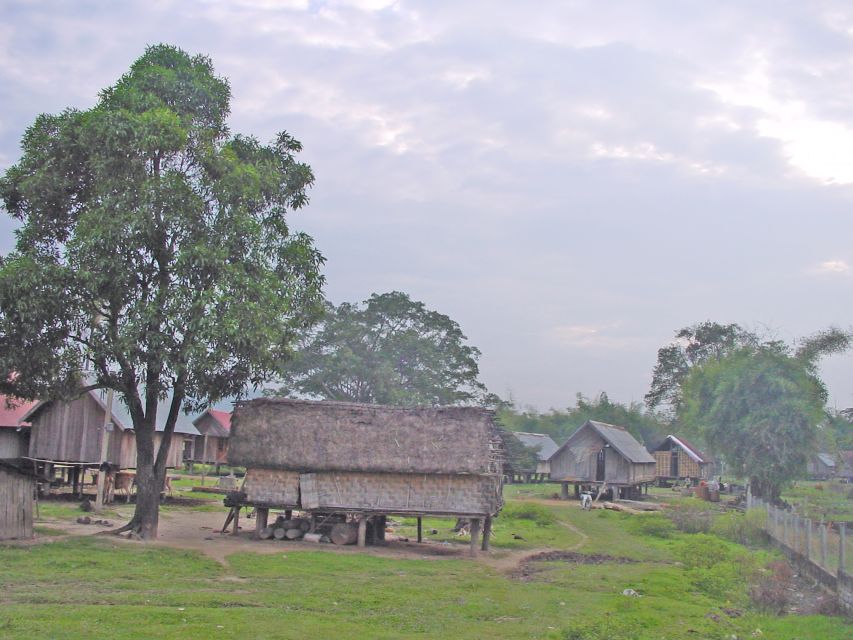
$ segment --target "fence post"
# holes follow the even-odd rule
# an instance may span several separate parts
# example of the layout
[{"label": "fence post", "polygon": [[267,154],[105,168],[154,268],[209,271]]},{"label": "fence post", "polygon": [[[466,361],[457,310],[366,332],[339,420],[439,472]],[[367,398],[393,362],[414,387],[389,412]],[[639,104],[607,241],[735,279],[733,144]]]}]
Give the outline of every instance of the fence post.
[{"label": "fence post", "polygon": [[827,546],[827,525],[821,522],[820,529],[820,565],[825,569],[827,565],[827,557],[828,553]]},{"label": "fence post", "polygon": [[806,532],[806,559],[811,561],[812,543],[812,522],[809,518],[805,520]]},{"label": "fence post", "polygon": [[846,573],[846,522],[839,522],[839,562],[838,573],[839,577],[842,573]]},{"label": "fence post", "polygon": [[786,546],[790,546],[789,541],[790,537],[789,532],[790,525],[789,527],[790,514],[787,512],[783,512],[783,542]]}]

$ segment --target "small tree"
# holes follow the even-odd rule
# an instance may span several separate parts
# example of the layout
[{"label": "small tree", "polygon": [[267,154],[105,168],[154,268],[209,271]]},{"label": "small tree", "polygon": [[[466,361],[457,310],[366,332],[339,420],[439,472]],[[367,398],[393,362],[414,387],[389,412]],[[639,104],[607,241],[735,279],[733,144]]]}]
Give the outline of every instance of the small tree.
[{"label": "small tree", "polygon": [[679,417],[686,425],[698,432],[714,451],[722,453],[736,475],[749,479],[754,494],[777,502],[785,482],[804,475],[807,462],[814,451],[818,432],[816,427],[824,418],[825,389],[804,360],[789,354],[787,350],[776,344],[757,347],[743,347],[718,359],[713,359],[693,368],[683,384],[683,400]]},{"label": "small tree", "polygon": [[478,379],[478,349],[464,343],[466,339],[458,324],[446,315],[427,309],[423,303],[411,300],[406,293],[393,292],[372,295],[363,305],[344,303],[337,307],[327,302],[325,317],[298,351],[297,357],[286,370],[279,394],[293,393],[332,400],[398,405],[448,405],[484,402],[486,388]]},{"label": "small tree", "polygon": [[[294,158],[302,146],[285,132],[267,147],[251,137],[231,136],[226,125],[230,99],[228,82],[214,75],[210,60],[166,45],[152,46],[115,85],[103,91],[94,109],[39,116],[23,137],[23,158],[0,179],[0,197],[7,211],[21,222],[15,252],[3,259],[0,268],[0,358],[2,391],[24,399],[70,397],[86,389],[113,388],[129,410],[136,438],[138,495],[134,516],[126,527],[146,539],[156,536],[167,454],[178,414],[239,394],[271,377],[289,359],[293,342],[321,310],[321,257],[307,235],[289,232],[285,212],[304,206],[313,177],[309,167]],[[159,403],[169,398],[161,447],[155,457],[154,434]]]}]

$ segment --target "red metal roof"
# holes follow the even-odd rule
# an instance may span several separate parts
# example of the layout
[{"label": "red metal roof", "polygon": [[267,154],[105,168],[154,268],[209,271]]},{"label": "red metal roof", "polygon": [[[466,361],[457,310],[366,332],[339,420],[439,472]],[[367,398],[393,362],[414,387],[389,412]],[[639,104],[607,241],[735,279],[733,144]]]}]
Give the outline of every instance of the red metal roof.
[{"label": "red metal roof", "polygon": [[31,410],[38,402],[32,401],[28,402],[12,399],[14,406],[10,408],[7,406],[8,396],[0,395],[0,428],[17,428],[21,426],[30,426],[29,423],[19,424],[19,420]]},{"label": "red metal roof", "polygon": [[232,413],[227,411],[220,410],[208,409],[208,413],[225,429],[230,431],[231,425],[231,419]]}]

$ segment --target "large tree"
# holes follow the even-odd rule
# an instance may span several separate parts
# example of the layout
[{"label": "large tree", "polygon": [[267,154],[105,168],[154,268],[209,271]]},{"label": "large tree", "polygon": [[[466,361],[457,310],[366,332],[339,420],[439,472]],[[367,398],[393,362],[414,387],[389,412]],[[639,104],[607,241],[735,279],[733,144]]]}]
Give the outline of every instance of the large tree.
[{"label": "large tree", "polygon": [[778,501],[783,485],[790,480],[804,475],[809,457],[815,452],[818,435],[818,426],[824,419],[825,389],[809,365],[809,360],[799,357],[777,342],[753,347],[743,347],[719,358],[714,358],[694,367],[684,381],[679,419],[701,436],[715,452],[722,453],[734,474],[749,479],[754,494]]},{"label": "large tree", "polygon": [[331,400],[398,405],[450,405],[483,402],[486,389],[478,379],[478,349],[467,344],[459,325],[448,316],[429,309],[421,302],[411,300],[407,293],[395,292],[374,294],[362,304],[341,303],[338,307],[328,302],[323,320],[304,342],[283,378],[283,386],[276,393],[290,393]]},{"label": "large tree", "polygon": [[[113,389],[129,410],[136,438],[138,496],[134,516],[126,527],[146,539],[157,535],[159,493],[164,481],[166,458],[178,414],[235,395],[272,377],[290,357],[294,340],[315,320],[322,307],[320,266],[323,260],[308,236],[290,231],[285,213],[304,205],[313,177],[310,168],[295,158],[302,145],[284,132],[268,146],[251,137],[231,135],[226,125],[230,99],[228,81],[216,76],[209,58],[191,55],[167,45],[149,47],[116,84],[104,90],[94,109],[39,116],[23,136],[21,160],[0,179],[0,196],[7,212],[20,221],[15,251],[1,260],[0,277],[0,390],[21,398],[70,398],[86,389]],[[168,413],[159,453],[153,447],[158,408],[165,401]]]}]

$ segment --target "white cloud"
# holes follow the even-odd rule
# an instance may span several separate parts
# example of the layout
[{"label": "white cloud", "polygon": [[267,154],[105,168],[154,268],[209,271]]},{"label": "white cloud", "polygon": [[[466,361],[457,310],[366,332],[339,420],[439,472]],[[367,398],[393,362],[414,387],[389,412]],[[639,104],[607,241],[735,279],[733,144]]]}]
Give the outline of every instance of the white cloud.
[{"label": "white cloud", "polygon": [[617,350],[636,345],[636,340],[630,337],[614,335],[615,324],[607,325],[564,325],[553,327],[547,332],[549,341],[563,348],[589,348]]},{"label": "white cloud", "polygon": [[851,273],[851,267],[846,261],[838,259],[824,261],[809,271],[816,274],[839,274],[846,275]]}]

